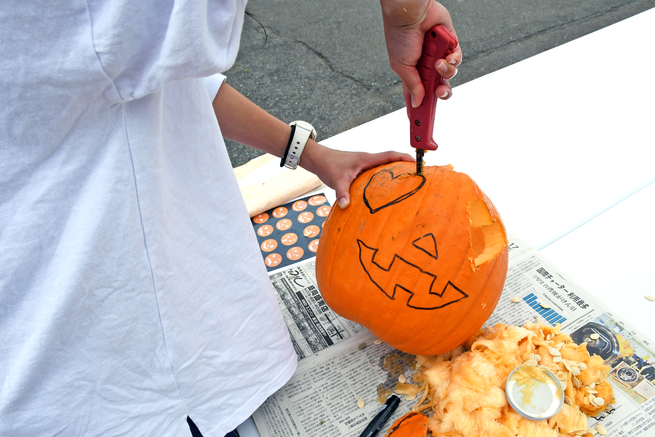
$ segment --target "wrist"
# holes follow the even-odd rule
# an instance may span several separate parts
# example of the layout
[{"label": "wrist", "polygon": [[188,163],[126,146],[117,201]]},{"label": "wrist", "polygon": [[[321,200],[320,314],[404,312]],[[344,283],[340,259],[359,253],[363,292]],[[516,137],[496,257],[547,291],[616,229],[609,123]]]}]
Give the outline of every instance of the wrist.
[{"label": "wrist", "polygon": [[413,27],[421,22],[426,13],[430,1],[435,0],[380,0],[384,24],[395,27]]},{"label": "wrist", "polygon": [[309,139],[305,147],[300,165],[303,168],[311,173],[318,174],[321,167],[321,163],[326,160],[325,154],[328,149],[312,139]]}]

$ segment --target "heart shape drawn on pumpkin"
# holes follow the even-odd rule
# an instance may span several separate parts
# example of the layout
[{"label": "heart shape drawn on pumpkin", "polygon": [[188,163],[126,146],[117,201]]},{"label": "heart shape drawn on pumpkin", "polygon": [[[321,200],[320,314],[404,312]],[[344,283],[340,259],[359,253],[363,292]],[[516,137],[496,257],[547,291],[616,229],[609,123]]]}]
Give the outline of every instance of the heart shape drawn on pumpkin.
[{"label": "heart shape drawn on pumpkin", "polygon": [[[385,169],[373,175],[363,190],[363,199],[371,214],[373,214],[385,208],[399,203],[415,194],[422,188],[427,179],[422,175],[414,175],[410,178],[406,177],[399,179],[407,173],[396,176],[391,169]],[[384,186],[384,191],[379,188]],[[367,196],[367,189],[369,193]]]}]

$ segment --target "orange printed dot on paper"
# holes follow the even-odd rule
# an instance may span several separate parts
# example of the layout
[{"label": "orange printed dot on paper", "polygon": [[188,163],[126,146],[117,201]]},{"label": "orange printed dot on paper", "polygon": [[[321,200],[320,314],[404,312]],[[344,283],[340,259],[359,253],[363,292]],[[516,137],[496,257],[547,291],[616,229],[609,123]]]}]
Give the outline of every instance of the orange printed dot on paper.
[{"label": "orange printed dot on paper", "polygon": [[288,259],[295,261],[296,260],[300,259],[304,254],[304,252],[302,248],[298,247],[293,247],[288,250],[286,255]]},{"label": "orange printed dot on paper", "polygon": [[259,224],[266,222],[268,220],[269,216],[267,213],[262,213],[253,217],[253,222]]},{"label": "orange printed dot on paper", "polygon": [[319,243],[319,239],[314,239],[316,240],[313,240],[309,243],[308,248],[310,251],[316,253],[318,248]]},{"label": "orange printed dot on paper", "polygon": [[309,212],[310,211],[306,211],[301,213],[300,213],[298,217],[298,221],[301,223],[308,223],[313,220],[314,217],[313,213]]},{"label": "orange printed dot on paper", "polygon": [[327,216],[332,208],[328,205],[324,205],[322,206],[321,206],[317,209],[316,214],[321,217],[327,217]]},{"label": "orange printed dot on paper", "polygon": [[284,235],[283,235],[280,240],[282,244],[287,245],[285,246],[290,246],[296,243],[298,239],[298,236],[294,233],[288,233]]},{"label": "orange printed dot on paper", "polygon": [[298,200],[300,201],[296,201],[292,206],[292,209],[295,211],[302,211],[307,208],[307,202],[302,200]]},{"label": "orange printed dot on paper", "polygon": [[266,239],[260,246],[262,251],[266,252],[270,252],[274,250],[277,246],[277,241],[273,239]]},{"label": "orange printed dot on paper", "polygon": [[288,219],[282,219],[277,222],[276,227],[279,230],[285,230],[289,229],[292,225],[292,221]]},{"label": "orange printed dot on paper", "polygon": [[265,264],[269,267],[273,267],[279,265],[282,261],[282,256],[276,253],[272,253],[265,258]]},{"label": "orange printed dot on paper", "polygon": [[270,225],[264,225],[259,228],[258,227],[257,234],[260,236],[265,237],[271,235],[274,230],[272,226]]},{"label": "orange printed dot on paper", "polygon": [[314,196],[309,199],[309,204],[313,206],[317,206],[322,204],[326,202],[326,197],[319,195],[318,196]]},{"label": "orange printed dot on paper", "polygon": [[320,233],[320,229],[318,226],[314,225],[310,225],[305,228],[303,232],[303,235],[308,238],[312,238],[316,236]]},{"label": "orange printed dot on paper", "polygon": [[288,209],[284,207],[277,207],[272,213],[273,217],[277,218],[281,218],[287,215],[288,211]]}]

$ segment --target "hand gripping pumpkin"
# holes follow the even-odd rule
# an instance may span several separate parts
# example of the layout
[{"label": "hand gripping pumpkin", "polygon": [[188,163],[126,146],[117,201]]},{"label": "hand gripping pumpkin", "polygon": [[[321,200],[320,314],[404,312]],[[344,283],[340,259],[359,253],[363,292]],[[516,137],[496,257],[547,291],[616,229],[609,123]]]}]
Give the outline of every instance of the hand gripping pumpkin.
[{"label": "hand gripping pumpkin", "polygon": [[439,354],[457,347],[478,331],[493,311],[500,297],[506,277],[508,260],[507,241],[504,227],[494,206],[471,178],[453,170],[451,166],[426,167],[422,176],[415,174],[415,164],[408,162],[395,162],[365,171],[351,185],[351,205],[345,210],[335,206],[325,221],[316,260],[316,275],[319,289],[326,303],[337,313],[366,327],[380,339],[399,350],[412,354],[423,355]]}]

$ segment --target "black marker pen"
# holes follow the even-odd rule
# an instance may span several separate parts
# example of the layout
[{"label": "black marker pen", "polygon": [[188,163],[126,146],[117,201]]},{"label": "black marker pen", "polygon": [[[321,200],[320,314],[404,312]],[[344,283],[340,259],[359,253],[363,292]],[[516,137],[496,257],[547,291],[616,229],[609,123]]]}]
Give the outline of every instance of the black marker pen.
[{"label": "black marker pen", "polygon": [[397,408],[401,400],[396,395],[391,395],[371,422],[366,428],[360,436],[361,437],[372,437],[376,435],[383,426],[388,419],[394,412]]}]

